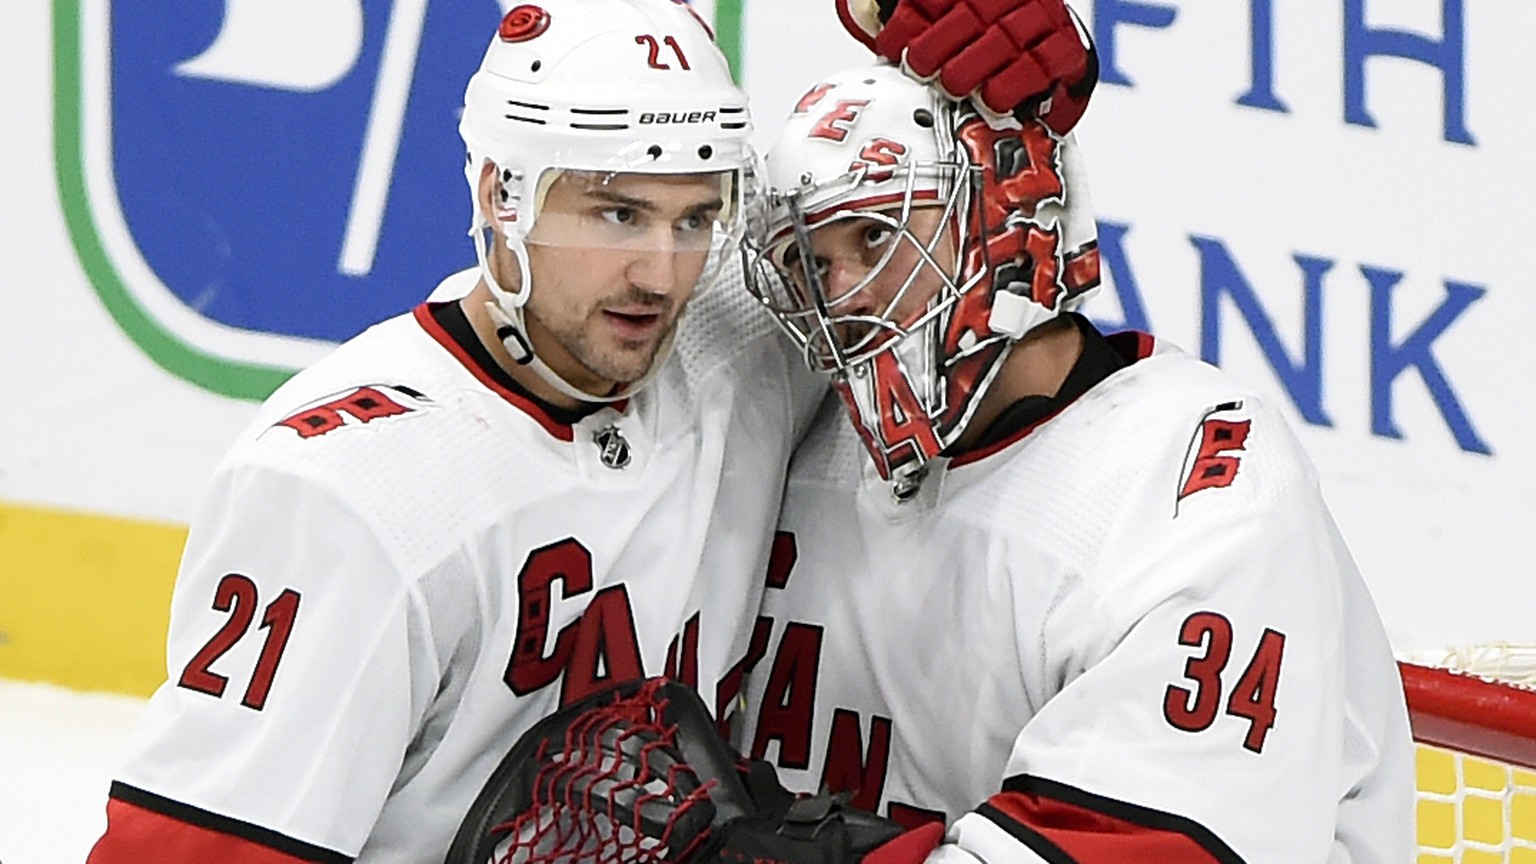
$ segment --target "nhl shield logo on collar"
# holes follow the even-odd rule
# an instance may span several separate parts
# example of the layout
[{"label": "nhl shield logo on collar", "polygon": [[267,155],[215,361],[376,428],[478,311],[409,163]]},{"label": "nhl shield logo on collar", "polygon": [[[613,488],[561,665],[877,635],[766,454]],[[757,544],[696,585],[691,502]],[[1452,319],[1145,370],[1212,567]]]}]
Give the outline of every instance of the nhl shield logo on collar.
[{"label": "nhl shield logo on collar", "polygon": [[609,425],[593,433],[593,440],[600,450],[600,459],[603,465],[611,469],[620,470],[628,466],[631,461],[630,444],[616,425]]}]

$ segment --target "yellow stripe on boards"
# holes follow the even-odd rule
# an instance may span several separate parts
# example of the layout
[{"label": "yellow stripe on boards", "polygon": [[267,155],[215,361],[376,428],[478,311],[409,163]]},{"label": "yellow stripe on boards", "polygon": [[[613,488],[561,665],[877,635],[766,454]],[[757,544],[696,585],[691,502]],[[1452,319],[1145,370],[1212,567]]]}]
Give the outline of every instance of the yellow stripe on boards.
[{"label": "yellow stripe on boards", "polygon": [[0,502],[0,677],[51,682],[76,689],[146,696],[166,677],[164,654],[171,590],[187,532],[185,527]]}]

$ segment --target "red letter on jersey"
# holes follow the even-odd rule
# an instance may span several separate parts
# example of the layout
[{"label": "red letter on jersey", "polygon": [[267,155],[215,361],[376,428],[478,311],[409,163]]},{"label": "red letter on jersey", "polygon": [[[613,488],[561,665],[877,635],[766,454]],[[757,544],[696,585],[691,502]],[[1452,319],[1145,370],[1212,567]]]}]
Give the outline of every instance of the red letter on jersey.
[{"label": "red letter on jersey", "polygon": [[[1164,714],[1170,725],[1185,732],[1200,732],[1212,727],[1221,703],[1222,673],[1231,655],[1233,640],[1232,625],[1223,615],[1208,611],[1192,613],[1182,626],[1178,643],[1193,647],[1206,646],[1202,655],[1187,659],[1184,675],[1196,684],[1194,691],[1170,684],[1165,693]],[[1252,658],[1240,676],[1226,704],[1225,713],[1248,721],[1249,727],[1242,746],[1252,752],[1261,753],[1268,733],[1275,724],[1275,701],[1285,640],[1285,634],[1266,628]]]},{"label": "red letter on jersey", "polygon": [[883,791],[890,751],[891,719],[873,715],[871,722],[871,736],[868,752],[864,747],[859,713],[840,707],[834,711],[821,780],[821,784],[833,793],[848,791],[854,793],[851,802],[855,807],[873,812],[878,805]]},{"label": "red letter on jersey", "polygon": [[808,766],[816,683],[823,628],[805,624],[791,623],[786,625],[765,689],[752,748],[753,758],[762,758],[771,739],[780,741],[778,764],[784,767],[802,769]]},{"label": "red letter on jersey", "polygon": [[683,632],[673,639],[669,646],[664,667],[664,675],[698,691],[698,650],[700,614],[696,611],[685,624]]},{"label": "red letter on jersey", "polygon": [[610,684],[645,677],[632,612],[625,587],[622,583],[604,588],[593,597],[582,616],[572,645],[561,694],[561,705],[567,705]]},{"label": "red letter on jersey", "polygon": [[[211,665],[245,635],[254,619],[258,595],[256,584],[243,574],[231,573],[223,577],[216,588],[213,609],[230,613],[227,620],[189,662],[178,680],[178,686],[221,698],[228,682],[228,677],[212,671]],[[260,712],[264,707],[296,618],[301,596],[291,589],[285,589],[266,607],[260,627],[269,629],[254,672],[241,703],[247,707]]]},{"label": "red letter on jersey", "polygon": [[782,589],[786,586],[797,558],[797,544],[793,532],[777,531],[773,538],[766,582],[768,588]]},{"label": "red letter on jersey", "polygon": [[552,583],[559,580],[563,585],[562,600],[589,591],[592,586],[591,554],[573,537],[530,552],[517,580],[520,602],[515,644],[504,679],[515,694],[526,695],[552,683],[566,667],[579,621],[570,624],[560,632],[550,655],[543,654],[551,617]]},{"label": "red letter on jersey", "polygon": [[211,671],[211,666],[243,636],[254,617],[257,600],[257,588],[250,579],[242,574],[230,573],[223,577],[216,588],[213,606],[215,610],[231,613],[222,626],[194,656],[180,676],[179,686],[207,694],[217,698],[222,696],[228,681],[228,677]]}]

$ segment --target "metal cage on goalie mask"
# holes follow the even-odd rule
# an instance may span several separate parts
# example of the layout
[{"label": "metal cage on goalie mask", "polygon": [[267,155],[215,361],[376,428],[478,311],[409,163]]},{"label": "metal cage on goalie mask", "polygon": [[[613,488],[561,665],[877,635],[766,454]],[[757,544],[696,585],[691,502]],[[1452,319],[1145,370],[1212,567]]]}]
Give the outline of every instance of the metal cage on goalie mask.
[{"label": "metal cage on goalie mask", "polygon": [[[614,393],[598,395],[576,390],[533,356],[522,310],[535,287],[526,245],[550,241],[535,232],[546,193],[563,172],[584,172],[602,178],[634,174],[719,174],[722,207],[706,240],[709,254],[698,284],[707,285],[739,239],[751,185],[743,180],[758,159],[750,143],[752,131],[746,96],[734,83],[727,63],[702,20],[681,0],[542,0],[514,6],[507,12],[466,90],[459,130],[466,148],[465,174],[473,205],[471,227],[482,275],[496,299],[492,310],[509,351],[564,393],[587,402],[614,401],[631,395],[649,380],[649,376]],[[491,273],[487,235],[492,224],[499,228],[522,273],[518,285],[505,289]],[[488,164],[496,171],[490,208],[481,201],[481,180]],[[650,366],[653,374],[664,358],[665,348]]]},{"label": "metal cage on goalie mask", "polygon": [[749,286],[801,348],[811,368],[831,373],[883,478],[915,469],[958,441],[1014,341],[1082,300],[1098,282],[1095,234],[1082,177],[1070,145],[1037,123],[994,130],[966,103],[952,103],[888,65],[850,70],[815,86],[803,96],[766,160],[772,208],[749,226],[746,264]]}]

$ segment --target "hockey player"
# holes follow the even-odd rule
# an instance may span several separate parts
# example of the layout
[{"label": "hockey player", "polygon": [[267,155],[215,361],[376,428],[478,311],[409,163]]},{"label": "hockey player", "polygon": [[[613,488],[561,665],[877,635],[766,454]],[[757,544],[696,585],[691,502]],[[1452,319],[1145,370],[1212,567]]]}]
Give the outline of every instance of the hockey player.
[{"label": "hockey player", "polygon": [[1099,283],[1096,236],[1077,144],[1033,122],[1000,132],[887,67],[853,69],[818,85],[802,100],[767,159],[776,205],[754,248],[747,278],[813,367],[829,375],[835,387],[792,462],[762,613],[773,621],[768,651],[749,680],[741,746],[776,763],[791,788],[853,791],[853,802],[914,827],[904,840],[878,852],[881,862],[1226,862],[1395,864],[1411,858],[1413,758],[1401,685],[1381,622],[1320,494],[1315,472],[1278,409],[1217,369],[1146,334],[1102,335],[1075,310]]},{"label": "hockey player", "polygon": [[[448,278],[431,302],[362,334],[276,391],[218,469],[191,529],[173,599],[166,684],[151,699],[129,756],[111,787],[107,829],[89,857],[93,864],[224,862],[440,862],[466,809],[509,742],[541,717],[609,681],[664,673],[696,687],[713,707],[731,704],[762,643],[754,621],[788,454],[825,385],[804,371],[731,271],[709,288],[734,249],[752,194],[749,112],[712,38],[686,5],[665,0],[540,0],[508,11],[468,87],[462,120],[479,266]],[[1033,67],[983,71],[1044,94],[1089,68],[1080,49],[1054,48]],[[1058,26],[1076,32],[1057,0],[993,4],[1059,12],[1006,26],[1039,29],[1016,48],[1033,57]],[[903,3],[862,20],[924,21]],[[920,11],[954,31],[943,2],[924,1]],[[1003,20],[970,17],[959,22],[979,36]],[[1043,98],[1024,108],[1045,114],[1054,103]]]}]

